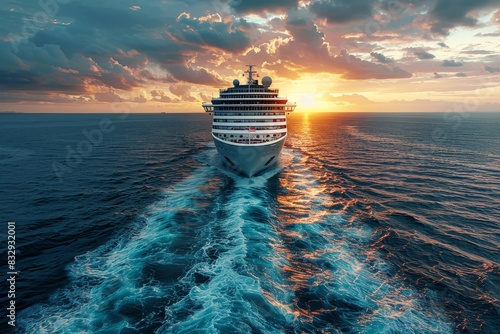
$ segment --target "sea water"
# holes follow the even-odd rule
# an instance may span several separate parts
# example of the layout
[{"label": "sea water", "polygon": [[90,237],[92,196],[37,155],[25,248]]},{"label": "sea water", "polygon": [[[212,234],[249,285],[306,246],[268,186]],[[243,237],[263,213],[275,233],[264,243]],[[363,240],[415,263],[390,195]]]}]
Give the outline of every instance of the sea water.
[{"label": "sea water", "polygon": [[[2,328],[20,333],[498,333],[500,329],[500,113],[337,114],[333,113],[296,113],[288,116],[289,135],[278,164],[261,175],[250,179],[233,174],[222,166],[210,137],[211,116],[201,114],[0,114],[0,184],[2,239],[6,239],[8,220],[16,223],[16,329],[2,319]],[[8,305],[7,293],[0,295],[1,308]]]}]

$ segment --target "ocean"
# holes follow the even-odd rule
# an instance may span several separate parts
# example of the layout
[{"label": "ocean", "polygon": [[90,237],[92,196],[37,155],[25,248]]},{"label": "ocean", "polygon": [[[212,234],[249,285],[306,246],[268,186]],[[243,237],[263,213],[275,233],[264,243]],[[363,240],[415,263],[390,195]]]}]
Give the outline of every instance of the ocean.
[{"label": "ocean", "polygon": [[[1,333],[429,333],[500,333],[500,113],[300,113],[289,115],[289,135],[278,164],[261,175],[250,179],[238,176],[221,166],[210,135],[211,118],[204,114],[0,114],[0,185],[2,258]],[[9,271],[6,239],[15,232],[15,265]],[[8,272],[15,270],[15,297],[9,296]],[[15,327],[8,324],[8,305],[15,300]]]}]

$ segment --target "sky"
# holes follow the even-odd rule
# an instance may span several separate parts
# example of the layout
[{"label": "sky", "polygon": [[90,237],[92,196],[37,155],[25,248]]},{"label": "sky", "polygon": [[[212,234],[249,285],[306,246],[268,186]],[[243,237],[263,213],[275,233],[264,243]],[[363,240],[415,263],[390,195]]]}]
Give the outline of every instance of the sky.
[{"label": "sky", "polygon": [[131,112],[203,112],[201,104],[218,95],[218,89],[231,86],[234,78],[241,78],[247,64],[254,64],[261,77],[267,75],[273,78],[273,88],[279,88],[281,95],[298,104],[296,111],[381,112],[429,111],[440,112],[500,111],[500,4],[498,0],[209,0],[202,1],[150,0],[28,0],[15,1],[7,0],[0,3],[0,111],[38,112],[113,112],[124,110]]}]

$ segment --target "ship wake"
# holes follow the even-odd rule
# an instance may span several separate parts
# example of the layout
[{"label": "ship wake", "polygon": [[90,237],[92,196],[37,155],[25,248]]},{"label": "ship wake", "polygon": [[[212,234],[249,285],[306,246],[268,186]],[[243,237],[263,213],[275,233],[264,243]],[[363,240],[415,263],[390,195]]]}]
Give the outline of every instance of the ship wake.
[{"label": "ship wake", "polygon": [[336,200],[310,167],[308,159],[299,152],[285,148],[278,166],[264,174],[250,179],[233,175],[216,166],[214,149],[199,156],[200,161],[209,161],[181,182],[165,190],[160,199],[138,218],[134,229],[97,249],[77,257],[68,269],[71,285],[55,293],[47,304],[34,305],[20,314],[21,330],[27,333],[115,332],[119,333],[190,333],[195,331],[210,333],[336,332],[340,333],[453,332],[450,322],[442,316],[442,309],[432,301],[433,292],[422,295],[399,279],[390,266],[371,248],[373,231],[337,208]]}]

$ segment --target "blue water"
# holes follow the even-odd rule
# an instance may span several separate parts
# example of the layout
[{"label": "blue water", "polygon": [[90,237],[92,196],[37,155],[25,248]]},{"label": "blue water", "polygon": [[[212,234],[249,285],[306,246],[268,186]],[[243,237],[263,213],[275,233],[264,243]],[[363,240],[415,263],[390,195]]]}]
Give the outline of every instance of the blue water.
[{"label": "blue water", "polygon": [[[83,115],[31,114],[0,115],[0,184],[1,222],[16,221],[17,244],[16,267],[21,272],[16,281],[16,331],[20,333],[496,333],[500,332],[500,113],[454,114],[335,114],[297,113],[289,116],[289,136],[278,165],[252,180],[231,174],[221,166],[211,140],[208,114]],[[0,294],[2,309],[9,303],[5,293]],[[0,261],[3,273],[7,271],[4,252]],[[12,330],[3,315],[2,328]],[[0,233],[6,240],[6,226]]]}]

